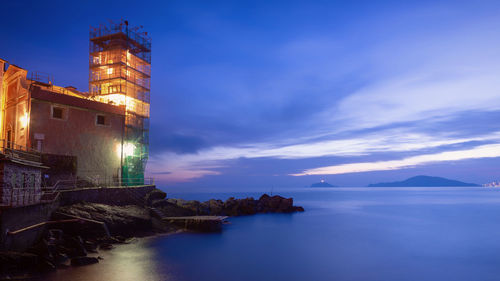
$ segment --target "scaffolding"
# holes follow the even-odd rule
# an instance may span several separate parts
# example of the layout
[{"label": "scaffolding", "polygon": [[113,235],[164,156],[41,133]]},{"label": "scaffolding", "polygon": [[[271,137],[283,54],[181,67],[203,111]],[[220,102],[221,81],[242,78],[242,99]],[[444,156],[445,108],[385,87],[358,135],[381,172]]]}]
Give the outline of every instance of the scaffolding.
[{"label": "scaffolding", "polygon": [[140,32],[141,27],[130,27],[127,21],[122,20],[117,23],[112,22],[108,24],[90,28],[89,63],[89,94],[92,99],[102,102],[121,106],[125,106],[126,110],[124,135],[121,152],[122,157],[122,179],[144,180],[144,171],[148,158],[149,148],[150,87],[151,65],[151,41],[146,32]]}]

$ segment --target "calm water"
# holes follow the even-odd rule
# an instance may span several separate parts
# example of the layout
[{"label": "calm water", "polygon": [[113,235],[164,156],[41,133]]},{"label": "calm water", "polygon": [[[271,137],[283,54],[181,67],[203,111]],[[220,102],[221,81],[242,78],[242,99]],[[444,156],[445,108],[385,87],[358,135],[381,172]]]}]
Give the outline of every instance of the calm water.
[{"label": "calm water", "polygon": [[[50,277],[51,280],[178,280],[183,281],[206,280],[288,280],[388,280],[500,280],[500,190],[479,188],[337,188],[332,189],[306,189],[292,192],[280,191],[282,195],[294,197],[297,205],[305,206],[306,212],[293,214],[271,214],[232,218],[221,234],[178,234],[142,240],[136,243],[122,246],[104,254],[104,260],[97,265],[59,271]],[[239,197],[259,194],[174,194],[189,199],[226,198],[233,195]]]}]

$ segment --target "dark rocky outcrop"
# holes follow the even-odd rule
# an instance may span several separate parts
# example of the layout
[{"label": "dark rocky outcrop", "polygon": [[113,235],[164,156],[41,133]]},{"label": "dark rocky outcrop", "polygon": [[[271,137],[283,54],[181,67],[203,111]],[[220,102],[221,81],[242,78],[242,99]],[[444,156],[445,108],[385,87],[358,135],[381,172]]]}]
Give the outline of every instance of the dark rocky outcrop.
[{"label": "dark rocky outcrop", "polygon": [[[99,221],[105,223],[109,231],[112,235],[133,236],[141,236],[150,234],[154,232],[149,211],[142,207],[134,205],[122,206],[115,206],[93,203],[79,203],[76,204],[59,208],[58,213],[61,213],[83,218]],[[66,228],[71,226],[65,226],[65,232],[70,232],[72,231]],[[88,227],[98,227],[98,225],[93,225],[89,224]],[[77,225],[78,229],[81,229],[82,225]]]},{"label": "dark rocky outcrop", "polygon": [[130,237],[150,235],[159,232],[172,232],[182,229],[186,229],[198,231],[219,231],[223,223],[222,219],[212,217],[201,219],[197,218],[186,220],[170,217],[201,216],[235,216],[250,215],[260,213],[287,213],[303,211],[302,207],[293,206],[293,199],[264,194],[257,200],[253,198],[236,199],[232,197],[225,201],[212,199],[204,202],[171,198],[167,199],[165,192],[154,190],[144,195],[144,199],[137,198],[138,205],[108,205],[97,203],[80,202],[75,204],[63,206],[52,213],[52,219],[51,228],[46,230],[41,240],[30,248],[25,253],[11,252],[0,252],[0,279],[19,278],[29,278],[29,274],[37,274],[69,266],[80,266],[98,263],[100,258],[91,256],[105,250],[112,250],[114,244],[129,243],[135,239]]},{"label": "dark rocky outcrop", "polygon": [[165,199],[167,195],[166,193],[158,189],[155,189],[147,194],[146,194],[145,198],[144,198],[147,204],[150,204],[154,202],[155,201]]},{"label": "dark rocky outcrop", "polygon": [[293,198],[285,198],[277,195],[271,196],[264,194],[257,200],[251,197],[242,199],[235,199],[233,196],[225,201],[212,199],[205,202],[201,202],[194,200],[172,199],[158,200],[153,203],[155,207],[160,209],[166,214],[170,216],[182,216],[205,215],[214,215],[233,216],[250,215],[258,213],[290,213],[305,210],[301,207],[293,206]]}]

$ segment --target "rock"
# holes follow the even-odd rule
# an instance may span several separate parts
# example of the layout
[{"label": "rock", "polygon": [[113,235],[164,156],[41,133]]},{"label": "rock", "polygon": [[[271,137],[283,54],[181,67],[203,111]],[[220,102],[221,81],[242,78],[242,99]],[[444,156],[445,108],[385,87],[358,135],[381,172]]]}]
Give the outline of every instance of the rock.
[{"label": "rock", "polygon": [[125,244],[127,240],[127,238],[119,235],[117,235],[110,238],[113,239],[117,243],[121,244]]},{"label": "rock", "polygon": [[98,247],[102,250],[110,250],[114,248],[115,247],[111,244],[107,243],[103,243]]},{"label": "rock", "polygon": [[95,242],[86,240],[84,243],[84,246],[87,251],[87,252],[96,253],[97,253],[97,244]]},{"label": "rock", "polygon": [[295,211],[300,212],[304,212],[305,211],[303,207],[299,206],[294,206],[295,210]]},{"label": "rock", "polygon": [[58,265],[66,263],[69,259],[67,255],[60,253],[59,253],[53,257],[54,261],[55,264]]},{"label": "rock", "polygon": [[239,215],[252,215],[257,213],[257,203],[252,197],[244,199],[239,200]]},{"label": "rock", "polygon": [[179,200],[173,199],[166,199],[158,208],[167,216],[175,217],[182,216],[191,216],[196,215],[196,212],[190,209],[186,208],[185,209],[182,205],[183,201],[186,202],[186,201],[182,200],[179,204],[178,206],[177,201]]},{"label": "rock", "polygon": [[[152,233],[153,229],[151,218],[149,210],[135,205],[121,206],[115,206],[93,203],[80,203],[62,207],[58,209],[59,212],[100,221],[105,223],[109,231],[113,235],[119,235],[127,237]],[[96,224],[92,224],[92,227],[103,227]]]},{"label": "rock", "polygon": [[293,206],[293,199],[291,198],[286,199],[286,198],[277,195],[273,196],[272,197],[266,194],[263,194],[259,199],[258,206],[257,208],[259,212],[267,213],[268,212],[274,212],[287,213],[295,211],[294,207]]},{"label": "rock", "polygon": [[228,198],[225,202],[213,199],[201,203],[194,200],[189,201],[181,199],[170,198],[157,203],[157,206],[161,206],[163,213],[167,216],[182,216],[205,215],[224,215],[231,216],[250,215],[258,213],[287,213],[305,210],[301,207],[293,206],[293,199],[279,196],[271,196],[264,194],[257,201],[253,198],[237,199],[233,197]]},{"label": "rock", "polygon": [[198,215],[208,215],[210,214],[210,210],[209,203],[207,202],[202,202],[199,204],[198,211]]},{"label": "rock", "polygon": [[99,262],[99,259],[94,257],[86,257],[82,256],[84,257],[75,257],[71,259],[71,265],[74,266],[82,266],[87,265],[94,264]]},{"label": "rock", "polygon": [[79,236],[75,237],[70,237],[65,239],[64,242],[64,246],[67,250],[67,252],[68,256],[72,257],[79,256],[86,256],[87,252],[83,244],[84,244],[82,238]]},{"label": "rock", "polygon": [[151,204],[153,201],[157,200],[161,200],[166,198],[167,194],[164,192],[158,189],[154,189],[145,196],[145,202],[146,200],[147,204]]},{"label": "rock", "polygon": [[43,272],[51,272],[57,270],[57,268],[55,264],[51,261],[46,259],[43,259],[39,262],[38,267],[38,271]]},{"label": "rock", "polygon": [[206,215],[208,212],[207,206],[206,204],[204,208],[199,201],[195,200],[172,199],[167,199],[167,202],[177,205],[177,206],[187,210],[194,215]]},{"label": "rock", "polygon": [[212,199],[206,202],[207,204],[208,202],[209,214],[212,215],[221,215],[224,208],[224,203],[222,200],[218,200]]},{"label": "rock", "polygon": [[60,229],[49,229],[48,231],[49,237],[51,237],[57,240],[61,240],[63,237],[63,231]]},{"label": "rock", "polygon": [[169,223],[176,226],[181,229],[192,231],[201,232],[218,232],[222,230],[222,221],[217,219],[200,219],[193,218],[185,220],[174,220],[176,219],[169,220]]}]

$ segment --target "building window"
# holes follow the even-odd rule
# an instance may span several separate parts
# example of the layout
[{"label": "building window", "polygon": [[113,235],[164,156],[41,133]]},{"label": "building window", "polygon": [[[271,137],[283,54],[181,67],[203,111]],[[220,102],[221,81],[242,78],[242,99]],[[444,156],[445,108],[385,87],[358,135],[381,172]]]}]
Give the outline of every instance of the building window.
[{"label": "building window", "polygon": [[52,107],[52,118],[57,119],[64,119],[64,108],[58,107]]},{"label": "building window", "polygon": [[109,93],[116,93],[120,91],[119,88],[119,86],[117,85],[111,85],[113,86],[109,86],[108,89]]},{"label": "building window", "polygon": [[12,188],[16,188],[18,187],[17,184],[16,174],[17,173],[13,172],[11,174],[11,186]]},{"label": "building window", "polygon": [[99,125],[106,125],[106,116],[99,114],[97,114],[96,117],[96,124]]}]

